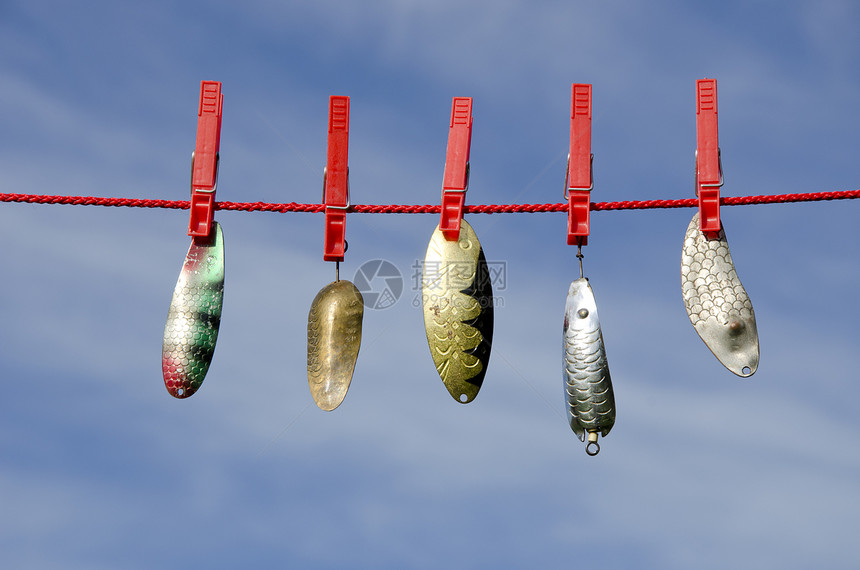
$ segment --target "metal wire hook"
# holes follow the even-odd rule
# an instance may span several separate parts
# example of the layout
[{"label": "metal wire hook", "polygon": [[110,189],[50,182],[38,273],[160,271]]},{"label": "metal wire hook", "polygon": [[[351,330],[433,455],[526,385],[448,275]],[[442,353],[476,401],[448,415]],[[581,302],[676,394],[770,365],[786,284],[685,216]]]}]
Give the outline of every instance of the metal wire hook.
[{"label": "metal wire hook", "polygon": [[[721,188],[725,183],[721,155],[721,149],[718,147],[718,158],[719,180],[717,183],[704,183],[700,186],[704,188]],[[694,171],[694,181],[695,195],[698,196],[699,183],[698,174],[698,148],[695,152]]]},{"label": "metal wire hook", "polygon": [[593,162],[594,157],[593,152],[590,156],[590,187],[568,187],[569,177],[570,154],[568,154],[563,195],[565,201],[569,200],[569,190],[586,190],[591,191],[594,187]]},{"label": "metal wire hook", "polygon": [[[336,271],[336,281],[340,281],[339,274],[339,269],[340,261],[336,261],[336,267],[335,265]],[[349,245],[347,240],[344,240],[344,253],[349,250],[348,249]]]},{"label": "metal wire hook", "polygon": [[580,278],[584,278],[583,267],[583,263],[582,261],[584,256],[582,253],[582,237],[578,241],[578,248],[576,256],[578,258],[579,264],[580,274]]}]

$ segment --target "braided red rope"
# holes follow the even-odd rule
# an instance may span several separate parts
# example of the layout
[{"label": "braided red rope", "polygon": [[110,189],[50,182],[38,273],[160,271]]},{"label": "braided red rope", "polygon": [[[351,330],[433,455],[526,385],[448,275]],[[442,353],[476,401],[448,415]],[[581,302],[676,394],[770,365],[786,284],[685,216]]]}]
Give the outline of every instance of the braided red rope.
[{"label": "braided red rope", "polygon": [[[64,196],[0,193],[0,202],[13,202],[43,204],[88,205],[101,206],[176,209],[189,209],[189,201],[76,196]],[[860,190],[733,197],[722,197],[721,204],[727,206],[835,200],[860,198]],[[303,212],[316,213],[324,211],[324,204],[273,203],[257,202],[216,202],[216,209],[241,211],[292,212]],[[591,203],[591,211],[608,210],[678,208],[696,207],[698,203],[696,198],[689,199],[606,202]],[[465,213],[522,213],[567,212],[567,203],[550,204],[518,204],[466,205]],[[348,210],[355,213],[436,214],[440,213],[440,205],[353,205]]]}]

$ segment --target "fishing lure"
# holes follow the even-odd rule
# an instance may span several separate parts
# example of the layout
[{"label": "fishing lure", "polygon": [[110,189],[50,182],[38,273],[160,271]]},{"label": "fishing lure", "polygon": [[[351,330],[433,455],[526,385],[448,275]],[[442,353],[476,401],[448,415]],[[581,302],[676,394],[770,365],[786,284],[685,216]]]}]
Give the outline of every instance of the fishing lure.
[{"label": "fishing lure", "polygon": [[223,302],[224,278],[224,255],[223,236],[219,223],[213,222],[209,236],[193,238],[177,281],[169,309],[163,337],[162,362],[163,376],[167,391],[176,398],[186,398],[194,394],[200,387],[209,368],[214,352],[219,329]]},{"label": "fishing lure", "polygon": [[354,284],[346,280],[336,280],[321,289],[312,302],[308,317],[307,367],[309,387],[313,398],[318,407],[325,411],[332,411],[343,402],[352,379],[361,343],[364,302],[361,294]]},{"label": "fishing lure", "polygon": [[716,237],[708,237],[699,228],[699,214],[695,213],[687,229],[682,252],[681,274],[683,299],[687,313],[697,333],[718,360],[733,373],[742,377],[749,377],[756,371],[759,361],[759,344],[755,316],[752,304],[737,274],[722,225]]},{"label": "fishing lure", "polygon": [[335,262],[335,281],[322,288],[312,302],[308,317],[307,372],[310,391],[317,406],[324,411],[332,411],[342,403],[350,386],[360,347],[364,305],[363,297],[353,283],[340,279],[339,266],[348,247],[345,237],[346,215],[349,205],[348,161],[349,96],[331,96],[329,102],[329,117],[327,147],[327,161],[323,179],[323,202],[325,206],[325,222],[324,260]]},{"label": "fishing lure", "polygon": [[585,451],[590,455],[596,455],[600,450],[598,435],[606,437],[614,425],[616,414],[614,396],[594,294],[587,278],[580,277],[571,283],[566,301],[563,332],[563,374],[569,425],[582,442],[588,440]]},{"label": "fishing lure", "polygon": [[491,350],[493,327],[493,297],[490,277],[482,247],[473,229],[465,220],[461,220],[459,240],[447,240],[438,226],[432,235],[427,251],[423,268],[422,297],[425,330],[431,354],[438,373],[452,397],[461,404],[471,402],[478,394],[485,376]]}]

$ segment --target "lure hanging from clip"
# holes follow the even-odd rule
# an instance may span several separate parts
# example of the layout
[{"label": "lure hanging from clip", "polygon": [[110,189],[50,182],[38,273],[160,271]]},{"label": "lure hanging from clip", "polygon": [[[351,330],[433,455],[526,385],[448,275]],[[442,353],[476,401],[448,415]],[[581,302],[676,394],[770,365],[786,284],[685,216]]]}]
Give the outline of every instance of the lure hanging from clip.
[{"label": "lure hanging from clip", "polygon": [[210,365],[218,335],[223,302],[224,278],[224,247],[221,227],[214,219],[215,200],[223,100],[220,82],[204,81],[201,85],[196,147],[192,159],[192,172],[189,235],[193,237],[175,287],[168,313],[163,339],[162,360],[163,377],[167,391],[176,398],[186,398],[194,394],[202,384]]},{"label": "lure hanging from clip", "polygon": [[487,369],[491,350],[493,329],[493,301],[491,281],[482,247],[473,228],[462,218],[469,175],[469,156],[472,125],[472,98],[456,96],[453,101],[443,185],[440,225],[433,232],[425,257],[422,282],[422,300],[425,329],[428,344],[437,372],[452,397],[458,402],[465,404],[473,401],[481,388]]},{"label": "lure hanging from clip", "polygon": [[714,79],[697,80],[697,121],[696,190],[699,202],[699,212],[694,215],[686,231],[682,253],[681,274],[683,299],[687,313],[697,333],[718,360],[732,372],[741,377],[751,376],[756,371],[759,361],[759,346],[755,316],[751,302],[736,272],[720,217],[720,189],[724,182],[719,146],[716,83]]},{"label": "lure hanging from clip", "polygon": [[349,206],[348,164],[349,98],[344,96],[331,96],[329,106],[328,154],[324,180],[325,228],[324,261],[336,261],[336,280],[322,288],[312,302],[308,317],[307,370],[309,388],[316,405],[324,411],[332,411],[342,403],[350,386],[361,343],[364,302],[361,294],[352,282],[340,279],[339,264],[343,259],[347,246],[345,238],[345,224],[346,212]]},{"label": "lure hanging from clip", "polygon": [[591,99],[592,89],[590,84],[573,84],[571,102],[570,152],[567,168],[564,196],[568,203],[568,224],[567,245],[577,245],[580,277],[571,283],[565,305],[563,333],[563,379],[569,425],[582,442],[587,440],[586,453],[593,456],[600,452],[599,436],[606,437],[614,425],[616,414],[614,396],[594,294],[588,280],[583,273],[582,248],[587,242],[590,231],[590,193],[593,188],[593,156],[591,152]]}]

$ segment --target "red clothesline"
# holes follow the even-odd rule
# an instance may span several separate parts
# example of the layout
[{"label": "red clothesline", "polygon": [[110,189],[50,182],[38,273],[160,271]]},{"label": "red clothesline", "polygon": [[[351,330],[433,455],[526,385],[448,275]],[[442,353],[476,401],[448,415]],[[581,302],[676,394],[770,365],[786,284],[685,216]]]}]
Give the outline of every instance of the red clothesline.
[{"label": "red clothesline", "polygon": [[[45,204],[86,205],[118,207],[189,209],[189,200],[168,200],[75,196],[64,196],[0,193],[0,202],[11,202]],[[720,203],[726,206],[853,199],[860,198],[860,190],[733,197],[722,197]],[[290,212],[320,213],[324,211],[324,204],[275,203],[255,202],[216,202],[216,209],[241,211]],[[608,202],[591,202],[590,207],[592,211],[611,210],[675,208],[695,207],[699,204],[696,198],[671,200],[651,200]],[[520,213],[567,212],[568,203],[549,204],[517,204],[467,205],[464,213]],[[441,205],[351,205],[347,211],[357,213],[439,214]]]}]

